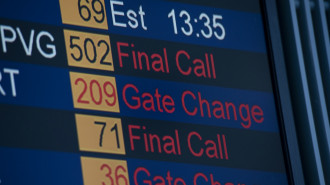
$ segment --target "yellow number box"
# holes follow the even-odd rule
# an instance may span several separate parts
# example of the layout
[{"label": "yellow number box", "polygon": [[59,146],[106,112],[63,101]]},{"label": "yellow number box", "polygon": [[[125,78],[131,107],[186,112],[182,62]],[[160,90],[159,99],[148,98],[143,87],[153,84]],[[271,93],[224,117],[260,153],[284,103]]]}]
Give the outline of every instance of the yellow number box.
[{"label": "yellow number box", "polygon": [[62,20],[63,23],[66,24],[81,26],[102,29],[108,29],[106,10],[104,0],[59,0],[61,12]]},{"label": "yellow number box", "polygon": [[112,56],[110,40],[108,35],[95,34],[77,31],[68,30],[64,30],[65,42],[67,54],[68,64],[69,66],[73,66],[93,69],[97,69],[110,71],[114,71],[113,60]]},{"label": "yellow number box", "polygon": [[122,127],[121,119],[117,118],[105,117],[76,114],[75,116],[78,135],[79,146],[81,151],[89,151],[107,153],[117,154],[121,154],[126,155],[125,150]]},{"label": "yellow number box", "polygon": [[74,107],[83,109],[104,111],[111,112],[115,112],[120,113],[118,98],[116,82],[114,77],[104,76],[73,72],[70,72],[70,78]]},{"label": "yellow number box", "polygon": [[128,173],[127,162],[123,160],[116,160],[97,158],[85,157],[81,157],[81,162],[83,175],[84,185],[99,185],[103,184],[110,185],[129,185],[129,178]]}]

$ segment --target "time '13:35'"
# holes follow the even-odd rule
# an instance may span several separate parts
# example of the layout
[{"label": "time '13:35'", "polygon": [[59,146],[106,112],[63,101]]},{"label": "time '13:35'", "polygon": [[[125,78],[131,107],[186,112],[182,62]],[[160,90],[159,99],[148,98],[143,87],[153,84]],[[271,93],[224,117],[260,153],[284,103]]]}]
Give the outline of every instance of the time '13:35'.
[{"label": "time '13:35'", "polygon": [[[192,19],[189,13],[185,10],[181,10],[179,14],[178,15],[179,19],[182,19],[183,23],[182,25],[181,23],[180,29],[184,35],[188,36],[192,36],[194,33],[194,25],[199,23],[197,22],[202,22],[203,26],[199,31],[195,31],[195,36],[197,37],[201,37],[201,36],[208,39],[214,36],[215,38],[219,40],[223,40],[224,39],[226,34],[224,26],[219,22],[222,20],[222,15],[213,14],[211,17],[205,13],[200,13],[198,17]],[[168,18],[171,18],[172,20],[175,35],[176,34],[178,34],[178,30],[177,15],[174,9],[173,9],[168,13]]]}]

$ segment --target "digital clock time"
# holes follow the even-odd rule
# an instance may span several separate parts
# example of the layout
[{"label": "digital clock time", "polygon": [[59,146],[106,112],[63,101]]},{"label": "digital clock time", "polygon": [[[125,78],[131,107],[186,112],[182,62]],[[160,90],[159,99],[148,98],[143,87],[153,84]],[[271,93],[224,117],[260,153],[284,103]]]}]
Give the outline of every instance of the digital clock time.
[{"label": "digital clock time", "polygon": [[[181,10],[179,14],[177,15],[174,9],[173,9],[168,13],[168,18],[172,19],[173,28],[174,32],[176,35],[179,33],[178,28],[177,16],[183,21],[183,25],[179,26],[182,33],[186,36],[191,36],[196,35],[194,36],[199,37],[201,36],[207,39],[214,37],[219,40],[224,40],[226,35],[225,28],[221,22],[219,22],[223,19],[222,15],[214,14],[210,16],[207,14],[202,12],[197,17],[192,19],[190,13],[185,10]],[[199,22],[203,23],[203,24],[202,28],[198,29],[193,29],[197,26],[194,25],[201,23]]]}]

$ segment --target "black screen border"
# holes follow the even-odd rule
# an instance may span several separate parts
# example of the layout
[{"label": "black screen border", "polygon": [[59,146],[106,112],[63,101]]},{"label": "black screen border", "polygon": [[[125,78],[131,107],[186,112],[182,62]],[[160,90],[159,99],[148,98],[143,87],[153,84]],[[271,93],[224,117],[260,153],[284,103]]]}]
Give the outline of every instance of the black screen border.
[{"label": "black screen border", "polygon": [[279,21],[277,10],[276,0],[260,0],[264,24],[268,52],[268,56],[270,61],[270,65],[272,76],[274,90],[274,94],[277,107],[277,112],[279,120],[279,125],[281,129],[280,133],[281,135],[282,143],[284,154],[286,161],[287,172],[288,178],[289,183],[296,185],[305,185],[305,181],[304,179],[301,158],[298,143],[296,129],[291,101],[289,84],[288,81],[286,68],[280,30]]}]

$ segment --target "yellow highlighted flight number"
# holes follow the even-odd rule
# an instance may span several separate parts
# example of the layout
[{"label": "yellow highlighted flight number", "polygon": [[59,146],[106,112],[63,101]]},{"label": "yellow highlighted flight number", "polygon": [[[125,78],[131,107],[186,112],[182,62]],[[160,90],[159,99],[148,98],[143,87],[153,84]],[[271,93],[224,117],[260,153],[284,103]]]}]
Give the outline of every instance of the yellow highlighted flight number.
[{"label": "yellow highlighted flight number", "polygon": [[74,107],[84,109],[104,111],[111,112],[119,112],[119,106],[117,90],[115,78],[106,76],[96,75],[87,74],[74,72],[70,72],[70,76],[71,86],[73,98]]},{"label": "yellow highlighted flight number", "polygon": [[79,146],[81,151],[92,151],[97,152],[117,154],[121,154],[125,155],[125,150],[122,127],[121,119],[117,118],[105,117],[76,114],[75,116],[78,135]]},{"label": "yellow highlighted flight number", "polygon": [[110,43],[109,36],[105,35],[95,34],[82,32],[78,31],[64,30],[65,42],[67,54],[68,64],[69,66],[73,66],[87,68],[105,70],[110,71],[114,71],[112,54],[111,51],[111,47]]},{"label": "yellow highlighted flight number", "polygon": [[81,162],[83,175],[84,185],[130,185],[129,180],[128,173],[127,162],[122,160],[117,160],[105,159],[86,157],[81,157]]},{"label": "yellow highlighted flight number", "polygon": [[104,0],[60,0],[60,6],[62,18],[62,22],[66,24],[95,28],[104,29],[108,29],[106,10]]}]

